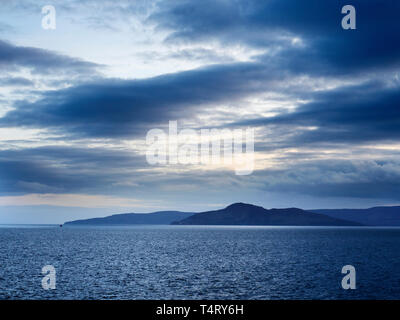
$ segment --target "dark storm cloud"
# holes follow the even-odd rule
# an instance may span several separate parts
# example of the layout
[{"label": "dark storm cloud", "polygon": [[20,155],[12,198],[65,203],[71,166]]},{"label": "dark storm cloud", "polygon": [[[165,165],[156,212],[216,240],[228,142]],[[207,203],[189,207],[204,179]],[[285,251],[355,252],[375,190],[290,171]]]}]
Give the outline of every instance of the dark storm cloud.
[{"label": "dark storm cloud", "polygon": [[[224,190],[228,187],[239,189],[243,187],[240,183],[241,177],[235,176],[232,170],[212,171],[205,170],[176,172],[172,170],[169,174],[165,174],[165,166],[155,167],[148,164],[144,155],[139,155],[128,150],[118,150],[111,148],[91,148],[60,146],[43,147],[0,151],[0,193],[4,195],[18,193],[74,193],[126,195],[131,196],[133,191],[136,196],[153,194],[158,190],[161,197],[164,192],[174,193],[187,191],[189,185],[191,190]],[[209,185],[209,180],[214,180],[213,185]]]},{"label": "dark storm cloud", "polygon": [[266,88],[271,80],[280,80],[283,76],[278,73],[274,74],[264,67],[250,63],[238,63],[236,64],[215,66],[142,80],[103,80],[56,91],[51,91],[44,93],[42,99],[34,103],[22,101],[15,104],[16,109],[7,113],[0,121],[0,127],[28,127],[47,128],[60,133],[76,137],[89,136],[114,137],[136,135],[145,135],[149,125],[166,124],[171,120],[194,116],[196,108],[220,102],[234,100],[254,93]]},{"label": "dark storm cloud", "polygon": [[58,73],[75,74],[90,74],[95,73],[96,69],[99,65],[89,62],[59,54],[48,50],[31,47],[17,46],[5,41],[0,40],[0,66],[3,71],[11,70],[9,71],[19,70],[20,67],[28,68],[34,73],[41,74]]},{"label": "dark storm cloud", "polygon": [[145,158],[129,151],[100,148],[86,148],[54,146],[13,150],[0,150],[0,190],[1,194],[38,192],[43,193],[54,193],[87,191],[100,193],[110,191],[112,184],[125,182],[130,178],[134,179],[133,170],[147,165]]},{"label": "dark storm cloud", "polygon": [[[400,47],[397,37],[400,28],[397,22],[398,2],[353,2],[357,10],[357,30],[342,30],[340,23],[342,17],[340,4],[336,1],[238,1],[234,2],[218,1],[195,1],[163,2],[149,20],[158,23],[158,27],[173,30],[171,37],[191,41],[214,38],[222,42],[241,43],[263,48],[274,48],[271,52],[259,56],[256,62],[220,65],[143,80],[103,80],[53,92],[47,92],[35,103],[20,101],[14,105],[15,109],[0,119],[0,127],[14,126],[46,128],[75,137],[114,137],[144,134],[149,125],[157,125],[171,120],[194,116],[197,108],[228,101],[234,101],[252,94],[272,90],[272,81],[285,79],[289,81],[299,75],[317,76],[354,75],[354,71],[380,71],[390,66],[396,66],[400,59]],[[39,68],[43,61],[34,56],[23,61]],[[295,45],[287,40],[288,36],[299,36],[305,45]],[[330,103],[317,96],[317,103],[321,105]],[[314,93],[301,92],[302,96],[309,95],[314,101]],[[19,54],[13,53],[5,56],[17,58]],[[322,110],[312,116],[325,116]],[[22,48],[13,47],[17,53]],[[72,64],[85,62],[67,61]],[[359,107],[362,102],[353,101]],[[289,91],[286,87],[277,90]],[[348,109],[338,109],[337,113]]]},{"label": "dark storm cloud", "polygon": [[[149,18],[160,28],[172,31],[166,41],[177,40],[186,42],[217,40],[222,43],[243,44],[255,47],[279,50],[278,60],[272,60],[266,55],[267,62],[276,63],[293,71],[324,74],[328,73],[349,73],[355,71],[376,71],[376,68],[386,68],[400,65],[400,44],[398,37],[400,26],[398,19],[400,12],[400,5],[399,1],[355,0],[351,2],[357,13],[357,30],[343,30],[341,26],[342,15],[341,10],[345,3],[334,0],[321,1],[317,0],[298,1],[294,0],[284,0],[256,1],[252,0],[224,1],[188,1],[169,1],[161,3],[157,12]],[[303,45],[295,46],[291,45],[288,37],[298,37],[303,41]]]},{"label": "dark storm cloud", "polygon": [[158,190],[164,193],[187,192],[189,185],[192,192],[203,192],[227,190],[235,191],[239,190],[296,193],[318,196],[348,197],[376,199],[380,198],[400,200],[400,165],[399,161],[383,160],[352,161],[344,160],[326,160],[298,161],[279,169],[258,170],[252,175],[244,177],[234,175],[232,171],[205,171],[171,172],[167,176],[163,170],[142,171],[149,167],[144,158],[128,151],[99,148],[53,147],[55,146],[26,149],[0,151],[0,170],[2,178],[0,182],[0,190],[1,194],[38,193],[63,193],[114,194],[131,194],[134,190],[135,196]]},{"label": "dark storm cloud", "polygon": [[[238,126],[279,127],[280,135],[290,132],[295,134],[286,140],[286,144],[292,142],[292,146],[315,142],[348,143],[358,143],[385,140],[397,142],[400,138],[400,95],[399,84],[385,85],[379,81],[356,86],[347,86],[322,92],[318,92],[313,95],[313,101],[299,106],[295,111],[273,117],[241,121],[233,125]],[[315,127],[312,131],[301,127]]]},{"label": "dark storm cloud", "polygon": [[305,194],[320,197],[345,197],[377,199],[381,198],[388,199],[400,200],[400,164],[398,161],[382,160],[365,160],[361,161],[353,160],[313,160],[315,161],[299,162],[283,169],[258,171],[258,178],[264,177],[264,189],[269,191],[282,192],[291,192]]}]

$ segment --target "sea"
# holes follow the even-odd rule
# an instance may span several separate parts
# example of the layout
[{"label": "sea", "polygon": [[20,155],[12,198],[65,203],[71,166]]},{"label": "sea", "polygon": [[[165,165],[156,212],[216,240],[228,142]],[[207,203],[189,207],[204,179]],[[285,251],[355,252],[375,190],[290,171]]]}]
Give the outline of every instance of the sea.
[{"label": "sea", "polygon": [[[88,227],[14,225],[1,225],[0,230],[0,299],[211,299],[255,299],[259,300],[280,299],[400,299],[400,228],[344,227],[283,227],[219,226],[157,226],[153,225]],[[349,265],[354,267],[355,289],[344,289],[342,268]],[[45,266],[53,268],[51,272]]]}]

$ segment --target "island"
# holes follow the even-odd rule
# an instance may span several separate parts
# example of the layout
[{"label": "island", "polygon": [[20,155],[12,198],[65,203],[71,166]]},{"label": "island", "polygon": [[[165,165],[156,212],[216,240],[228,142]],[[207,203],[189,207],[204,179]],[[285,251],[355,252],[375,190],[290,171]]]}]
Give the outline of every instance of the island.
[{"label": "island", "polygon": [[162,211],[150,213],[132,213],[118,214],[105,217],[71,221],[65,223],[65,226],[110,225],[136,225],[140,224],[161,225],[226,225],[267,226],[359,226],[364,224],[356,221],[352,221],[341,218],[334,217],[317,212],[308,211],[297,208],[271,209],[266,209],[260,206],[243,203],[234,203],[222,209],[197,213],[191,212],[169,211]]}]

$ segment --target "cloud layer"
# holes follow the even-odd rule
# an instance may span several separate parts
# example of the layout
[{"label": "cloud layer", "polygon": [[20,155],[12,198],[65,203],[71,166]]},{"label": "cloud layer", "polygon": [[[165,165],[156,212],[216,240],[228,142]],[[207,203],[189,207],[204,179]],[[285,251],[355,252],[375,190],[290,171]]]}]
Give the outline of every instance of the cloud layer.
[{"label": "cloud layer", "polygon": [[[80,50],[82,57],[76,58],[41,47],[23,46],[0,40],[1,87],[0,101],[5,106],[0,117],[0,130],[17,130],[38,129],[40,133],[33,138],[17,139],[6,137],[0,140],[0,195],[63,194],[117,195],[173,203],[197,200],[207,202],[235,197],[243,201],[256,199],[261,205],[269,194],[280,194],[284,206],[285,199],[307,196],[317,199],[350,198],[392,202],[399,200],[399,185],[400,91],[399,69],[400,60],[399,23],[400,3],[396,1],[354,0],[351,4],[356,8],[357,30],[343,30],[341,24],[343,3],[336,1],[253,0],[219,1],[172,1],[148,2],[120,1],[114,5],[114,1],[69,1],[59,8],[63,14],[83,27],[78,39],[96,42],[93,28],[101,34],[114,32],[118,42],[131,41],[132,33],[141,39],[143,47],[124,54],[126,60],[117,62],[127,66],[138,62],[131,57],[140,55],[147,65],[134,65],[144,69],[163,60],[182,62],[154,73],[160,76],[146,77],[105,75],[115,61],[111,58],[109,67],[87,60],[85,49]],[[185,128],[256,128],[256,171],[249,177],[237,177],[224,169],[183,166],[151,167],[145,161],[143,146],[147,130],[158,127],[165,128],[170,120],[177,120]],[[121,54],[123,45],[110,49],[113,40],[106,36],[97,46],[104,49],[104,55]],[[52,78],[50,88],[39,81]],[[33,10],[34,6],[17,7],[23,11]]]}]

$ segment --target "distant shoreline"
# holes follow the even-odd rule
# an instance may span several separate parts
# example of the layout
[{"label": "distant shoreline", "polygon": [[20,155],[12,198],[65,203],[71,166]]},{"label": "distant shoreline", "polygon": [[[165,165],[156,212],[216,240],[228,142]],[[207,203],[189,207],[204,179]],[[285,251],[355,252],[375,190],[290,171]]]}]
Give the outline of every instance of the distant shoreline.
[{"label": "distant shoreline", "polygon": [[400,226],[400,207],[376,207],[365,209],[327,209],[305,210],[297,208],[271,209],[266,209],[262,207],[250,204],[242,203],[234,203],[222,209],[202,212],[160,211],[146,214],[142,213],[132,213],[116,214],[100,218],[95,218],[70,221],[63,224],[67,226],[76,225],[93,225],[97,226],[106,225],[201,225],[207,226],[212,225],[230,226],[232,225],[241,226],[374,226],[389,227]]}]

